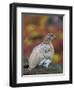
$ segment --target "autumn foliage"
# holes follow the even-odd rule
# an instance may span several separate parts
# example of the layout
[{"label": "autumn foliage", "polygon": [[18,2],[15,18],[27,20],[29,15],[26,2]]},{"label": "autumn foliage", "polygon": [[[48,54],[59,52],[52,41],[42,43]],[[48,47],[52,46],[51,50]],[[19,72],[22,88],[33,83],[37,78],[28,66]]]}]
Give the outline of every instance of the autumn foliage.
[{"label": "autumn foliage", "polygon": [[23,14],[22,16],[23,20],[22,18],[23,26],[23,39],[24,37],[23,42],[24,51],[23,49],[24,54],[26,57],[27,58],[29,57],[33,48],[37,45],[41,43],[45,35],[49,34],[47,33],[52,33],[56,35],[56,37],[53,41],[53,43],[52,41],[55,51],[55,53],[52,60],[54,64],[55,63],[61,63],[62,65],[63,61],[63,26],[62,22],[63,24],[63,20],[62,16],[58,16],[57,14],[57,16],[53,15],[27,15]]}]

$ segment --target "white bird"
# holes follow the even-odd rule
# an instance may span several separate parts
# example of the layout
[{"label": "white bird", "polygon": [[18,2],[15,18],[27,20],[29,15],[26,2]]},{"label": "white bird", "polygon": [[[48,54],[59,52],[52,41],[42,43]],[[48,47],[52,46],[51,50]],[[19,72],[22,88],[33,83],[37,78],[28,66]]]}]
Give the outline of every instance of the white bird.
[{"label": "white bird", "polygon": [[52,41],[55,37],[55,35],[51,33],[48,33],[44,38],[43,42],[42,42],[38,45],[34,47],[30,56],[28,60],[29,68],[27,69],[31,70],[34,69],[37,65],[41,65],[45,67],[46,68],[48,68],[48,65],[52,62],[52,58],[54,54],[54,48],[52,44]]}]

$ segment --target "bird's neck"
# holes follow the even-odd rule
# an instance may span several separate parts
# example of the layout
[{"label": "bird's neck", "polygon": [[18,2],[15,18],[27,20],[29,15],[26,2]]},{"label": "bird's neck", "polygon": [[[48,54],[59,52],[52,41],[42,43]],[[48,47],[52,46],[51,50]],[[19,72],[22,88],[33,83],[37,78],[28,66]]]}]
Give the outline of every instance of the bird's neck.
[{"label": "bird's neck", "polygon": [[51,41],[43,41],[42,44],[51,44]]}]

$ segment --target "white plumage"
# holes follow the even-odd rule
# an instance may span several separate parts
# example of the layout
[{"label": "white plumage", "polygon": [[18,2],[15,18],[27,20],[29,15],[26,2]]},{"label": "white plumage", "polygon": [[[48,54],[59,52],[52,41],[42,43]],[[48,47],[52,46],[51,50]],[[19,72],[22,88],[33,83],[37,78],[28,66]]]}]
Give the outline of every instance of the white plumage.
[{"label": "white plumage", "polygon": [[[54,55],[54,48],[51,42],[51,40],[48,41],[50,42],[46,43],[45,42],[45,41],[33,48],[33,49],[28,61],[29,63],[29,70],[31,70],[37,66],[38,65],[42,65],[47,68],[49,67],[47,66],[51,63],[53,55]],[[45,40],[46,40],[50,39],[48,38],[46,35]],[[49,34],[49,36],[50,36],[50,35]],[[46,39],[46,37],[47,37],[47,38]]]}]

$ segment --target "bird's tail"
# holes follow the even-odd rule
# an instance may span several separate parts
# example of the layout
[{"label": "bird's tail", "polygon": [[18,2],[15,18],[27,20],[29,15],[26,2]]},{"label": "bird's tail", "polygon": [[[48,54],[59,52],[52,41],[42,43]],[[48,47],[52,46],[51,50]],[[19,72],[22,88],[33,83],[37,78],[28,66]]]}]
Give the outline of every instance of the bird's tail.
[{"label": "bird's tail", "polygon": [[29,65],[27,64],[23,66],[25,67],[23,68],[29,68]]}]

